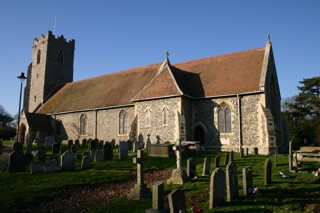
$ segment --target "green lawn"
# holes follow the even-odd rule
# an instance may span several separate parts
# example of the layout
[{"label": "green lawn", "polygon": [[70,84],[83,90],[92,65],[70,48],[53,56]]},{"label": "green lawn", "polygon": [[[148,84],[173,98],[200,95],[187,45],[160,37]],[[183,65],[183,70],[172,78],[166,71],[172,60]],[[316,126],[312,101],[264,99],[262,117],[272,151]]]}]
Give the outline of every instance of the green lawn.
[{"label": "green lawn", "polygon": [[[185,156],[183,160],[183,167],[186,168],[186,157],[195,157],[197,160],[197,172],[199,176],[197,179],[187,182],[183,186],[177,185],[169,185],[165,184],[165,193],[166,195],[174,189],[184,189],[186,193],[187,207],[189,210],[193,204],[207,212],[307,212],[315,212],[320,211],[320,178],[314,176],[310,173],[306,174],[300,173],[288,173],[288,155],[278,155],[276,167],[274,156],[258,156],[250,155],[244,158],[240,158],[239,154],[235,153],[235,161],[238,171],[240,197],[236,200],[228,203],[221,207],[216,207],[211,210],[208,209],[209,203],[209,193],[210,177],[201,177],[204,156],[212,158],[211,169],[211,173],[213,171],[214,159],[218,154],[221,157],[220,162],[221,168],[225,170],[224,161],[225,153],[219,152],[208,151],[202,155],[195,155]],[[44,174],[38,174],[32,175],[27,172],[21,173],[13,173],[9,174],[5,172],[0,174],[0,212],[15,212],[18,206],[16,204],[24,204],[35,201],[40,197],[47,196],[52,196],[61,190],[77,188],[88,184],[111,183],[116,181],[128,179],[131,170],[135,170],[135,166],[132,163],[132,158],[125,160],[119,160],[116,158],[112,161],[95,163],[92,169],[83,171],[79,169],[72,172],[63,172]],[[151,201],[147,200],[143,201],[128,201],[125,196],[111,201],[108,206],[108,209],[103,209],[98,203],[96,212],[145,212],[146,209],[151,207]],[[242,185],[242,168],[246,166],[252,166],[253,171],[254,185],[258,187],[258,194],[247,196],[243,196]],[[157,170],[167,168],[173,169],[175,166],[175,159],[151,158],[146,158],[145,170]],[[272,183],[268,186],[263,185],[263,175],[264,161],[269,158],[273,162],[272,179]],[[320,163],[302,163],[300,170],[315,170],[320,167]],[[285,172],[293,178],[283,179],[279,173],[281,171]],[[80,158],[77,163],[77,168],[79,168],[80,162]],[[85,150],[79,150],[80,153]],[[167,199],[165,205],[167,205]]]}]

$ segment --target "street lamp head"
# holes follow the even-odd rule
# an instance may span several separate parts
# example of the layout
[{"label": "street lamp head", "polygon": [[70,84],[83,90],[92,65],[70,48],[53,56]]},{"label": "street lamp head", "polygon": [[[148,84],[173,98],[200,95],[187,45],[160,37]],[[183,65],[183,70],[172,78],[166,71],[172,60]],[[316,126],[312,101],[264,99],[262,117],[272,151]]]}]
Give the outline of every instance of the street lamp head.
[{"label": "street lamp head", "polygon": [[27,79],[24,74],[24,72],[21,72],[21,75],[17,77],[21,82],[21,83],[25,80]]}]

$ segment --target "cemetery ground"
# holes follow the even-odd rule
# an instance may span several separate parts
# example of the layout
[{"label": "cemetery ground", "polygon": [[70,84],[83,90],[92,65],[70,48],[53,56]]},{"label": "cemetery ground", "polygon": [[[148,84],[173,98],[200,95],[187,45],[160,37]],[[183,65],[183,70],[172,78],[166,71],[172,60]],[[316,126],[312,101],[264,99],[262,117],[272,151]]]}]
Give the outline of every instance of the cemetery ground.
[{"label": "cemetery ground", "polygon": [[[166,184],[166,180],[171,176],[171,172],[176,166],[176,158],[162,158],[148,157],[145,151],[145,182],[150,187],[157,181],[163,181],[165,185],[165,206],[168,207],[168,201],[166,195],[176,188],[185,190],[187,208],[188,212],[197,212],[191,210],[192,205],[206,212],[320,212],[320,177],[314,176],[311,172],[317,170],[320,166],[320,162],[302,162],[297,173],[289,173],[288,168],[288,155],[277,155],[277,159],[273,156],[267,156],[251,155],[240,158],[239,153],[235,153],[234,160],[237,167],[239,195],[237,199],[230,202],[226,202],[221,206],[209,210],[210,177],[202,176],[203,161],[205,157],[211,158],[210,174],[214,169],[214,160],[216,156],[220,156],[220,168],[225,171],[226,167],[224,164],[225,152],[207,151],[201,154],[190,153],[182,155],[182,168],[186,168],[188,158],[192,157],[196,159],[197,165],[197,178],[189,181],[182,185]],[[136,166],[132,162],[132,157],[120,161],[116,155],[111,161],[94,162],[91,169],[80,170],[81,158],[76,160],[76,171],[48,173],[30,174],[28,169],[26,172],[10,173],[3,170],[0,174],[0,212],[132,212],[143,212],[152,207],[151,199],[138,201],[128,200],[127,195],[136,182]],[[242,169],[247,166],[252,166],[253,184],[258,189],[257,193],[246,196],[243,195],[242,182]],[[264,185],[264,166],[266,159],[270,159],[272,163],[272,182],[268,185]],[[279,172],[287,173],[291,178],[284,178]],[[77,153],[87,151],[82,146]],[[11,142],[5,141],[4,145],[9,146]],[[307,173],[298,171],[309,171]]]}]

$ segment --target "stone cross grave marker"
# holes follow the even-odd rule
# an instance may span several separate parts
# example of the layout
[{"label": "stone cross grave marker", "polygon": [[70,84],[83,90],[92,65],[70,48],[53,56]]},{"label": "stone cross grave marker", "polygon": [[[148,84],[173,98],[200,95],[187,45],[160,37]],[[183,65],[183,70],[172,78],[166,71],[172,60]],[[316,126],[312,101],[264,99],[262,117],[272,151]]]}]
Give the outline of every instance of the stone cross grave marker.
[{"label": "stone cross grave marker", "polygon": [[264,184],[267,185],[271,183],[272,169],[272,163],[270,159],[268,159],[265,161],[264,168]]},{"label": "stone cross grave marker", "polygon": [[186,212],[186,203],[184,190],[176,189],[178,190],[173,190],[172,192],[167,195],[170,209],[170,213],[175,213]]},{"label": "stone cross grave marker", "polygon": [[105,161],[108,160],[113,160],[113,148],[111,144],[112,143],[106,142],[105,143],[103,147],[103,156]]},{"label": "stone cross grave marker", "polygon": [[230,153],[228,151],[225,156],[224,164],[226,167],[229,162]]},{"label": "stone cross grave marker", "polygon": [[243,178],[243,192],[245,196],[249,194],[252,194],[253,190],[253,183],[252,170],[251,166],[246,166],[248,167],[243,168],[242,172]]},{"label": "stone cross grave marker", "polygon": [[221,167],[220,166],[220,156],[216,156],[215,159],[215,168]]},{"label": "stone cross grave marker", "polygon": [[239,197],[238,185],[238,181],[237,168],[235,163],[231,161],[227,166],[226,169],[226,173],[227,197],[227,201],[230,201],[235,199]]},{"label": "stone cross grave marker", "polygon": [[196,169],[196,159],[194,158],[189,158],[187,161],[187,176],[190,178],[197,178]]},{"label": "stone cross grave marker", "polygon": [[150,135],[151,136],[148,132],[147,136],[148,138],[147,137],[146,147],[144,148],[148,149],[151,145]]},{"label": "stone cross grave marker", "polygon": [[210,169],[211,159],[207,157],[205,157],[204,160],[203,167],[203,171],[202,176],[209,176],[210,174]]},{"label": "stone cross grave marker", "polygon": [[216,168],[212,173],[210,179],[210,187],[209,204],[209,208],[211,209],[217,206],[219,206],[225,203],[225,193],[226,195],[225,187],[226,181],[225,172],[220,168]]},{"label": "stone cross grave marker", "polygon": [[142,150],[138,150],[137,155],[138,156],[133,158],[133,163],[137,165],[137,184],[135,184],[134,188],[132,188],[130,193],[126,197],[130,200],[138,200],[148,198],[152,195],[151,194],[150,190],[144,182],[144,151]]},{"label": "stone cross grave marker", "polygon": [[128,145],[125,141],[121,141],[119,144],[119,159],[124,159],[128,158]]},{"label": "stone cross grave marker", "polygon": [[170,211],[170,209],[166,208],[164,208],[164,183],[159,181],[155,183],[152,188],[152,208],[146,210],[146,213],[169,213]]},{"label": "stone cross grave marker", "polygon": [[16,172],[24,172],[25,170],[25,156],[23,152],[23,147],[22,143],[18,142],[15,142],[13,145],[13,151],[9,156],[8,171],[9,173]]},{"label": "stone cross grave marker", "polygon": [[71,171],[75,170],[75,159],[74,155],[71,151],[67,150],[62,156],[61,154],[61,170],[64,171]]}]

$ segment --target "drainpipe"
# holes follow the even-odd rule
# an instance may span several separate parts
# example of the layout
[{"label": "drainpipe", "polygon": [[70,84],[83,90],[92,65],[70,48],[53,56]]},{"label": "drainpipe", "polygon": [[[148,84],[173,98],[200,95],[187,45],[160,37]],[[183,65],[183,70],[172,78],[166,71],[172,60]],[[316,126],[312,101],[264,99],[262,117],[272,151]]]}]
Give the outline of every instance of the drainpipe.
[{"label": "drainpipe", "polygon": [[238,137],[239,143],[239,152],[241,152],[242,144],[242,127],[241,116],[242,118],[241,113],[241,98],[239,94],[237,94],[237,98],[238,110],[238,133],[239,133],[238,135],[239,139]]}]

